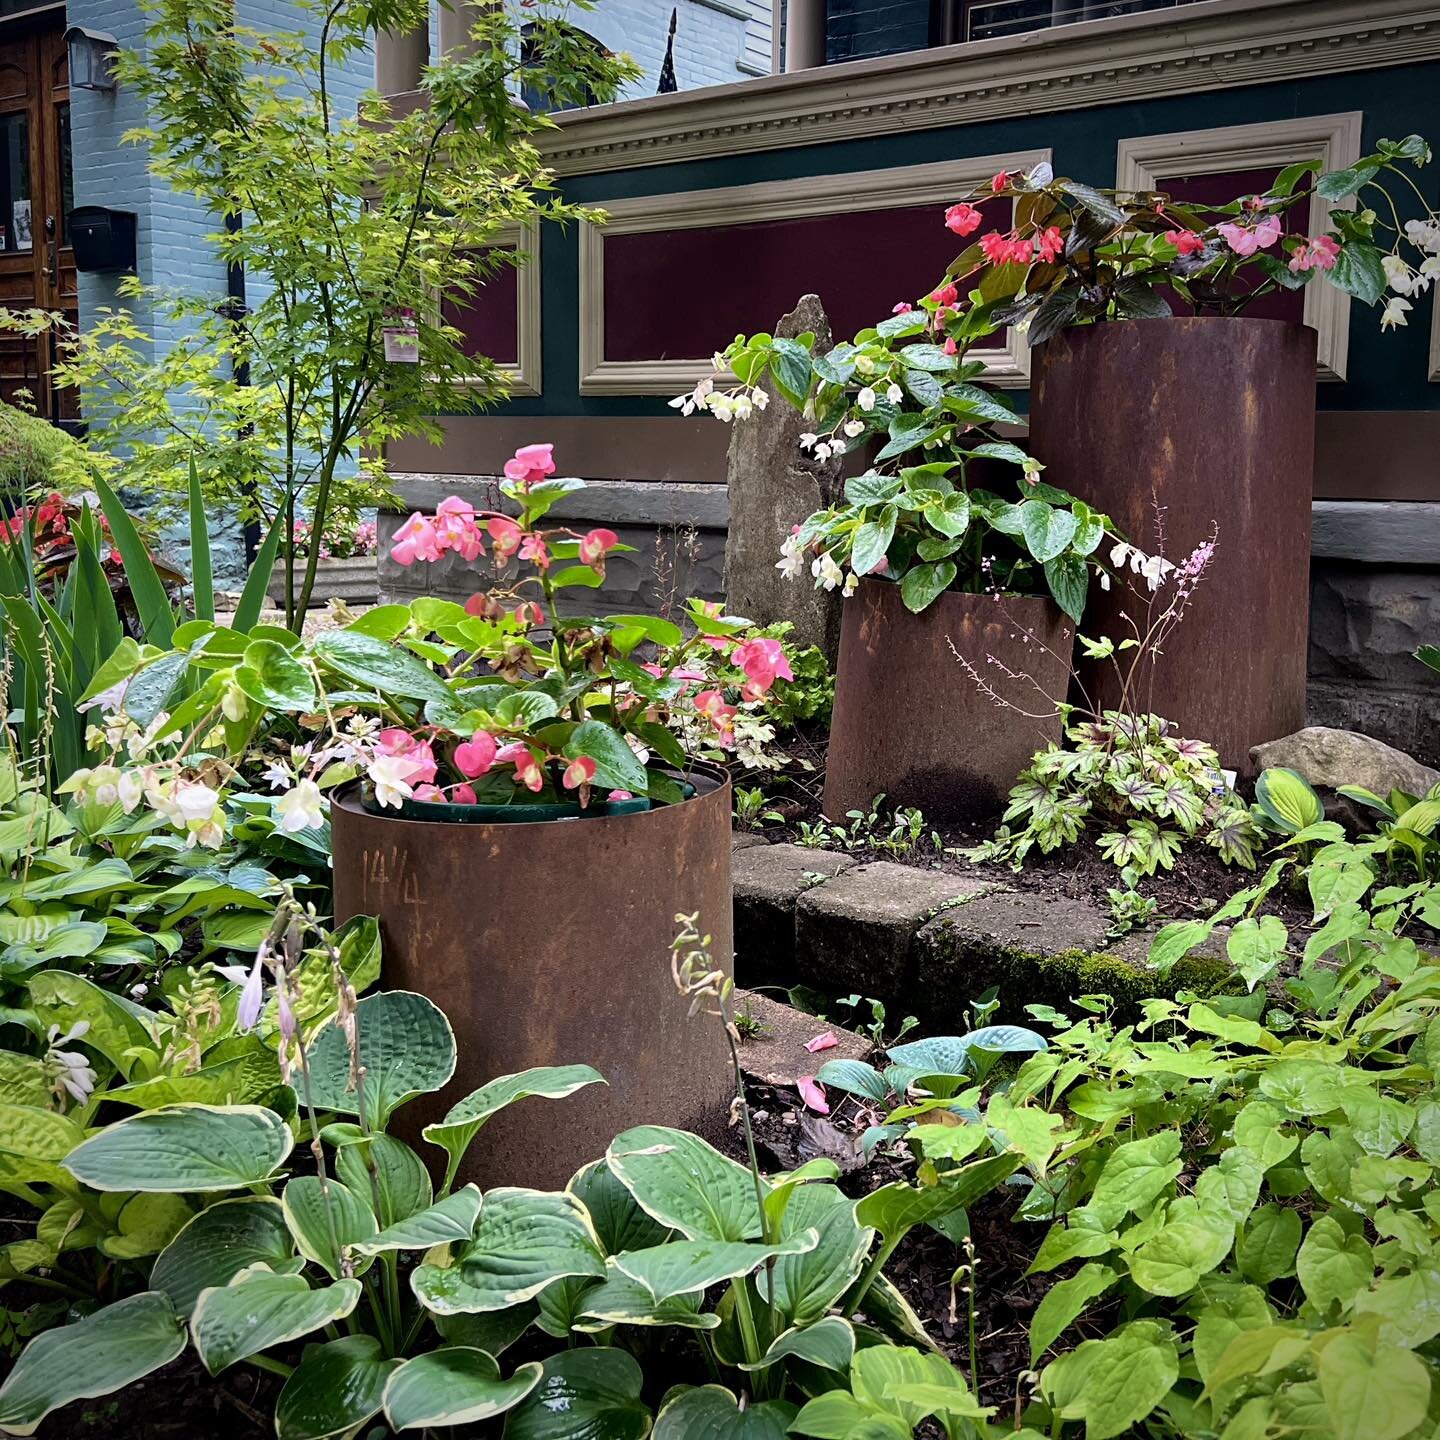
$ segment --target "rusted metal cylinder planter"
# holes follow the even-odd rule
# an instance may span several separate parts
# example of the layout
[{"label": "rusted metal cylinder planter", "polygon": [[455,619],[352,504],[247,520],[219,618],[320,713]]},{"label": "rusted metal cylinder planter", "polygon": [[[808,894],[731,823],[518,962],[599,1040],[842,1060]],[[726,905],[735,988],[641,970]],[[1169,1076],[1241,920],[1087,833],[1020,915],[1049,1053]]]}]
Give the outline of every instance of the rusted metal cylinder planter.
[{"label": "rusted metal cylinder planter", "polygon": [[[1311,328],[1268,318],[1177,317],[1109,323],[1065,331],[1036,349],[1032,384],[1030,448],[1046,465],[1045,478],[1103,511],[1146,553],[1155,551],[1155,503],[1163,508],[1165,557],[1179,562],[1218,527],[1217,553],[1185,617],[1167,641],[1142,704],[1174,721],[1183,735],[1215,743],[1225,766],[1246,770],[1250,746],[1300,729],[1304,720],[1314,448],[1316,334]],[[1105,596],[1095,588],[1082,629],[1088,634],[1130,635],[1120,610],[1136,608],[1133,597],[1118,589]],[[1083,677],[1102,706],[1115,704],[1119,689],[1112,670],[1098,670]]]},{"label": "rusted metal cylinder planter", "polygon": [[443,1009],[457,1033],[458,1069],[443,1093],[414,1101],[399,1114],[402,1131],[432,1162],[441,1152],[419,1142],[419,1129],[493,1077],[539,1065],[592,1064],[608,1080],[561,1101],[524,1100],[487,1123],[472,1147],[460,1180],[556,1189],[628,1126],[656,1122],[713,1133],[724,1121],[732,1086],[727,1049],[716,1019],[689,1013],[671,978],[670,947],[677,913],[697,913],[717,964],[731,971],[731,787],[724,772],[699,765],[686,776],[697,788],[692,798],[642,813],[545,822],[480,824],[409,820],[369,812],[355,786],[337,796],[331,806],[337,922],[359,913],[378,916],[383,944],[383,987],[421,992]]},{"label": "rusted metal cylinder planter", "polygon": [[[1074,630],[1054,602],[1044,598],[1007,598],[947,592],[919,615],[906,609],[897,583],[866,578],[844,607],[824,796],[825,815],[836,821],[853,809],[865,809],[883,792],[886,806],[919,806],[928,821],[962,820],[990,815],[1036,750],[1061,737],[1059,720],[1029,718],[1051,708],[1042,694],[1064,699]],[[955,656],[962,656],[1007,705],[984,693]],[[1006,676],[1005,669],[1031,677],[1035,683]]]}]

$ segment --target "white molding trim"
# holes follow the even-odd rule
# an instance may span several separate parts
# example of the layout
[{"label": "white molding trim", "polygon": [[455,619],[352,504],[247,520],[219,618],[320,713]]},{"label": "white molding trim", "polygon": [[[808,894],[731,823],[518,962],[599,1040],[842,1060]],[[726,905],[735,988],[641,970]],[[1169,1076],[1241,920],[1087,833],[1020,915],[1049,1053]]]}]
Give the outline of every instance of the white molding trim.
[{"label": "white molding trim", "polygon": [[[497,230],[493,243],[495,247],[522,249],[530,258],[516,267],[516,362],[512,364],[497,364],[497,369],[508,380],[509,396],[541,396],[543,384],[541,326],[542,296],[540,227],[538,220],[533,219],[520,224],[509,225]],[[479,376],[463,378],[458,384],[483,384]]]},{"label": "white molding trim", "polygon": [[[1122,139],[1117,146],[1117,190],[1142,192],[1157,190],[1163,178],[1179,175],[1222,174],[1318,158],[1323,170],[1345,168],[1360,158],[1363,113],[1356,111],[1266,123],[1239,125]],[[1343,380],[1346,376],[1351,299],[1337,287],[1318,279],[1305,288],[1303,319],[1318,332],[1318,376],[1325,380]],[[1311,198],[1310,233],[1328,230],[1332,205],[1317,194]],[[1340,208],[1353,208],[1353,197],[1342,203]]]},{"label": "white molding trim", "polygon": [[1430,332],[1429,357],[1427,380],[1431,382],[1440,382],[1440,286],[1431,286],[1432,321]]},{"label": "white molding trim", "polygon": [[[601,226],[581,224],[579,246],[579,382],[582,395],[674,395],[690,389],[714,368],[709,358],[623,361],[607,360],[604,349],[605,321],[604,249],[607,236],[719,227],[859,211],[887,210],[932,203],[938,206],[969,191],[999,171],[1022,172],[1051,157],[1049,148],[910,166],[605,201],[606,222]],[[970,351],[970,358],[985,361],[984,379],[999,386],[1025,386],[1030,370],[1029,345],[1011,330],[1004,345]]]},{"label": "white molding trim", "polygon": [[1422,62],[1440,57],[1440,12],[1432,0],[1200,0],[1173,9],[1084,22],[1007,38],[940,47],[564,113],[538,142],[547,164],[560,174],[584,174],[951,126],[1191,93]]}]

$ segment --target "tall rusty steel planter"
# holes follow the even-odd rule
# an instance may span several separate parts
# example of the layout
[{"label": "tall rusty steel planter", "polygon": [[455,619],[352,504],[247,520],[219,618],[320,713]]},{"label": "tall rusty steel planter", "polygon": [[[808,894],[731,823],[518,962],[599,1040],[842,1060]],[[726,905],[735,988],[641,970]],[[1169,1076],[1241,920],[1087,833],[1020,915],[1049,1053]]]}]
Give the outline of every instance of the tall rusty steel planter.
[{"label": "tall rusty steel planter", "polygon": [[459,1068],[446,1090],[408,1105],[402,1115],[416,1133],[462,1097],[496,1076],[545,1065],[590,1063],[608,1080],[560,1102],[526,1101],[488,1122],[461,1169],[461,1181],[560,1188],[583,1163],[602,1156],[614,1135],[637,1123],[660,1123],[705,1131],[722,1125],[732,1088],[728,1054],[717,1020],[687,1017],[688,1005],[674,989],[669,951],[677,914],[697,913],[718,965],[731,970],[731,787],[724,772],[699,765],[687,776],[697,787],[692,799],[634,814],[528,823],[477,824],[395,818],[364,809],[356,786],[332,802],[336,922],[360,913],[378,916],[383,944],[383,986],[422,992],[446,1012],[456,1032]]},{"label": "tall rusty steel planter", "polygon": [[[853,809],[865,809],[883,792],[886,806],[920,806],[928,820],[947,821],[990,815],[1036,750],[1060,738],[1060,721],[1029,717],[1050,707],[1041,694],[1064,699],[1074,629],[1049,598],[1004,598],[947,591],[919,615],[906,609],[896,583],[866,578],[844,607],[824,796],[825,814],[835,821]],[[1007,705],[984,693],[955,655],[966,659]],[[1031,676],[1035,684],[1005,676],[1002,668]]]},{"label": "tall rusty steel planter", "polygon": [[[1032,384],[1030,449],[1046,465],[1045,478],[1107,513],[1147,553],[1155,549],[1155,504],[1163,508],[1164,555],[1177,562],[1218,527],[1216,557],[1156,667],[1145,706],[1175,722],[1182,734],[1216,744],[1224,765],[1247,770],[1250,746],[1300,729],[1304,720],[1314,442],[1316,335],[1310,328],[1282,321],[1241,317],[1174,318],[1107,323],[1063,332],[1036,349]],[[1130,633],[1119,612],[1135,602],[1120,589],[1105,595],[1094,589],[1083,629],[1119,637]],[[1113,704],[1119,689],[1112,672],[1084,676],[1101,705]]]}]

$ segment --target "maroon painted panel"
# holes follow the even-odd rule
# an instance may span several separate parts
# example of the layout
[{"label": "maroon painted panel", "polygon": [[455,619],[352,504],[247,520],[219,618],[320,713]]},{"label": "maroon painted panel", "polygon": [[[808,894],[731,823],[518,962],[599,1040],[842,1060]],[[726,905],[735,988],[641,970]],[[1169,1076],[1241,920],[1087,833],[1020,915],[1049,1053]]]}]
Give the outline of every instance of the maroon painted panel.
[{"label": "maroon painted panel", "polygon": [[[820,294],[835,336],[846,339],[888,315],[898,300],[913,302],[936,285],[947,266],[968,243],[944,228],[942,203],[693,229],[604,235],[605,359],[612,361],[701,358],[726,345],[737,332],[767,330],[807,292]],[[996,202],[988,207],[990,225],[1007,224],[1009,206]]]},{"label": "maroon painted panel", "polygon": [[441,307],[445,322],[456,326],[462,333],[462,348],[466,355],[484,355],[502,365],[518,365],[518,270],[510,264],[504,264],[490,277],[476,294],[463,303],[448,301]]},{"label": "maroon painted panel", "polygon": [[[1179,202],[1207,206],[1222,206],[1244,196],[1262,194],[1271,186],[1281,167],[1276,167],[1191,176],[1172,177],[1159,180],[1156,188]],[[1244,313],[1257,317],[1299,322],[1303,320],[1305,294],[1303,290],[1278,292],[1261,298],[1248,307]],[[1281,218],[1286,234],[1308,234],[1310,203],[1307,198],[1293,207]],[[1177,298],[1172,298],[1173,307],[1177,314],[1194,314],[1194,308]],[[1257,271],[1252,271],[1254,284],[1261,278]]]}]

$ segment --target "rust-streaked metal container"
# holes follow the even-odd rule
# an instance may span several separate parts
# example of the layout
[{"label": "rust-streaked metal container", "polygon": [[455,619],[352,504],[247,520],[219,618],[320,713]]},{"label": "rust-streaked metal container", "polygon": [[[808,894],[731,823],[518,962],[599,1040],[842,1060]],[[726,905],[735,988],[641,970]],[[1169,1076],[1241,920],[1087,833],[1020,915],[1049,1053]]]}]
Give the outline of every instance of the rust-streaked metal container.
[{"label": "rust-streaked metal container", "polygon": [[[1065,699],[1074,629],[1049,598],[1005,598],[948,591],[918,615],[905,608],[898,583],[868,578],[845,604],[824,793],[824,813],[834,821],[853,809],[865,809],[883,792],[886,807],[918,806],[932,822],[991,815],[1035,751],[1060,738],[1059,718],[1031,718],[1052,710],[1051,698]],[[995,694],[986,694],[955,656],[964,657]]]},{"label": "rust-streaked metal container", "polygon": [[699,765],[686,776],[697,788],[693,798],[638,814],[526,823],[470,824],[408,820],[369,812],[354,785],[336,796],[331,805],[336,921],[361,913],[378,916],[383,944],[383,986],[422,992],[444,1010],[456,1031],[459,1068],[445,1091],[408,1104],[399,1116],[403,1133],[433,1162],[441,1152],[419,1141],[419,1129],[487,1080],[535,1065],[591,1064],[608,1079],[561,1101],[524,1100],[487,1123],[472,1147],[460,1180],[559,1189],[582,1164],[601,1156],[614,1135],[637,1123],[659,1123],[712,1132],[723,1123],[733,1089],[726,1046],[715,1018],[687,1018],[689,1006],[674,988],[669,951],[677,913],[699,913],[699,928],[712,936],[712,958],[729,973],[733,954],[730,875],[732,790],[724,771]]},{"label": "rust-streaked metal container", "polygon": [[[1154,503],[1163,506],[1164,556],[1179,563],[1218,526],[1217,553],[1186,614],[1165,645],[1143,706],[1174,721],[1183,735],[1216,744],[1224,765],[1247,771],[1250,746],[1297,730],[1304,724],[1311,516],[1314,464],[1316,334],[1309,328],[1283,321],[1242,317],[1176,317],[1107,323],[1064,331],[1036,349],[1031,394],[1030,450],[1046,464],[1045,478],[1104,512],[1146,553],[1156,550]],[[1083,631],[1120,638],[1131,633],[1119,612],[1136,602],[1121,589],[1106,595],[1093,586]],[[1119,687],[1112,670],[1097,668],[1082,677],[1102,706],[1115,704]]]}]

